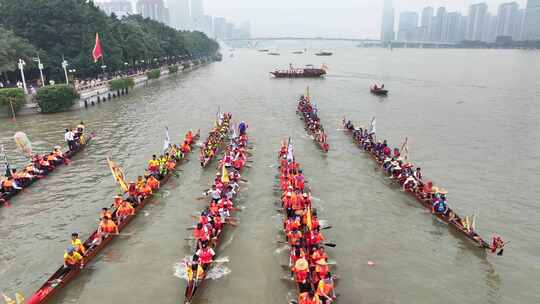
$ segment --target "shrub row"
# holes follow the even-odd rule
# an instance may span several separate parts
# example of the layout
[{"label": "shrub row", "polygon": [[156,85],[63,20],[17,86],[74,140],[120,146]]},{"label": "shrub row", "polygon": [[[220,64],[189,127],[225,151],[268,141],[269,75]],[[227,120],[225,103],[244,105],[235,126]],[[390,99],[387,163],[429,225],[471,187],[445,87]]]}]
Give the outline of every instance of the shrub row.
[{"label": "shrub row", "polygon": [[148,79],[155,79],[159,78],[161,74],[161,70],[159,69],[153,69],[149,71],[148,70],[147,75]]},{"label": "shrub row", "polygon": [[22,89],[16,88],[8,88],[4,89],[0,89],[0,112],[8,113],[11,115],[12,111],[11,106],[13,106],[13,110],[16,112],[22,107],[25,101],[24,97],[24,93]]}]

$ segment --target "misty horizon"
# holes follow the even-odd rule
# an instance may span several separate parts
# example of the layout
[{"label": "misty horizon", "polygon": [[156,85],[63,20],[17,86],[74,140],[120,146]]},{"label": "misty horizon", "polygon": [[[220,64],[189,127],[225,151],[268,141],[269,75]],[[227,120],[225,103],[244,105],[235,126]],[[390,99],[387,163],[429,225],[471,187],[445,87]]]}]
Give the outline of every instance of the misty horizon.
[{"label": "misty horizon", "polygon": [[[224,17],[238,25],[246,21],[251,23],[252,36],[267,37],[285,36],[308,37],[366,38],[380,39],[383,0],[347,0],[331,1],[315,0],[297,0],[293,2],[281,0],[266,1],[254,0],[204,0],[204,7],[205,13],[214,17]],[[494,0],[480,1],[462,0],[440,1],[418,0],[394,0],[396,28],[399,20],[399,14],[404,11],[415,11],[420,13],[423,7],[431,6],[435,8],[443,6],[449,11],[458,11],[464,15],[468,15],[468,7],[472,4],[486,2],[490,13],[495,14],[499,5],[503,3],[512,2],[507,0]],[[515,0],[521,8],[525,7],[527,0]],[[136,0],[131,0],[134,10]],[[166,5],[170,0],[164,1]],[[107,2],[101,0],[95,2]]]}]

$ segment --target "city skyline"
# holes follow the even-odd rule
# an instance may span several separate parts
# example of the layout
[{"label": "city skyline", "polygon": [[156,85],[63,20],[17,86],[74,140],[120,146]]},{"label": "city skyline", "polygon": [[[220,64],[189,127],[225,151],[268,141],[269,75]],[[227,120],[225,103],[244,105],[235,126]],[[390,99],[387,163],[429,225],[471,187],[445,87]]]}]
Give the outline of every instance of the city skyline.
[{"label": "city skyline", "polygon": [[[226,1],[214,0],[204,0],[205,14],[216,17],[225,16],[228,22],[232,22],[238,25],[250,20],[252,36],[266,37],[279,36],[303,36],[312,37],[316,36],[379,39],[381,35],[383,0],[342,0],[338,3],[331,3],[321,0],[298,0],[293,3],[289,3],[282,0],[275,0],[271,2],[240,0],[230,0]],[[394,0],[395,25],[394,30],[396,35],[398,34],[399,14],[404,11],[415,11],[421,14],[423,7],[432,6],[435,10],[435,14],[438,7],[444,6],[447,12],[457,11],[462,15],[468,15],[469,5],[472,3],[485,2],[491,15],[496,15],[499,4],[511,1],[499,0],[478,1],[464,0],[440,1],[416,0]],[[527,0],[516,0],[521,9],[527,4]],[[166,5],[173,1],[167,0]],[[137,0],[131,0],[133,4]]]}]

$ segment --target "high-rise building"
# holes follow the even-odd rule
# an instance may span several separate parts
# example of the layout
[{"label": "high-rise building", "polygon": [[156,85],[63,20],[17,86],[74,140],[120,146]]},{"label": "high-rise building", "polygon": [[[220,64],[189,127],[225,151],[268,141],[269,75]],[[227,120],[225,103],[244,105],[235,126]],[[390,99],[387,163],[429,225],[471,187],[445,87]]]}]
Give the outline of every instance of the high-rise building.
[{"label": "high-rise building", "polygon": [[407,12],[401,12],[399,20],[399,28],[397,40],[402,41],[412,41],[416,29],[418,25],[418,21],[419,17],[417,12],[409,11]]},{"label": "high-rise building", "polygon": [[393,0],[384,0],[383,12],[382,16],[381,39],[384,42],[392,41],[395,39],[394,26],[394,17],[395,19],[394,13]]},{"label": "high-rise building", "polygon": [[446,9],[443,7],[439,7],[436,16],[432,18],[432,23],[430,35],[430,41],[439,42],[439,41],[443,41],[443,29],[445,29],[446,25]]},{"label": "high-rise building", "polygon": [[469,18],[468,16],[461,16],[459,22],[457,33],[457,40],[455,41],[460,42],[466,40],[467,27]]},{"label": "high-rise building", "polygon": [[525,9],[519,9],[516,14],[515,22],[514,23],[514,27],[512,35],[512,39],[515,41],[522,41],[523,39],[525,20]]},{"label": "high-rise building", "polygon": [[203,15],[202,22],[202,30],[207,36],[212,37],[213,35],[213,17],[209,15]]},{"label": "high-rise building", "polygon": [[540,40],[540,0],[528,0],[527,3],[525,14],[524,37],[525,40]]},{"label": "high-rise building", "polygon": [[487,6],[485,3],[480,3],[478,4],[474,4],[470,6],[469,11],[469,16],[468,20],[466,36],[466,40],[473,41],[479,41],[483,38],[485,22],[486,22]]},{"label": "high-rise building", "polygon": [[233,38],[234,27],[234,23],[230,22],[226,22],[225,24],[224,35],[224,39],[229,39]]},{"label": "high-rise building", "polygon": [[422,11],[421,22],[420,26],[429,28],[431,26],[431,22],[434,15],[434,8],[432,7],[425,7]]},{"label": "high-rise building", "polygon": [[163,0],[137,0],[137,13],[141,15],[145,18],[147,18],[167,24],[169,14],[167,8],[165,8]]},{"label": "high-rise building", "polygon": [[102,9],[107,15],[110,15],[114,13],[117,17],[123,17],[133,13],[132,6],[131,2],[127,0],[109,0],[111,1],[103,2],[99,2],[95,4]]},{"label": "high-rise building", "polygon": [[498,17],[494,16],[489,13],[487,13],[484,20],[483,34],[482,35],[481,41],[486,42],[493,42],[496,40],[497,32],[497,23]]},{"label": "high-rise building", "polygon": [[226,19],[222,17],[215,17],[214,20],[214,37],[218,39],[224,39],[225,33],[225,29]]},{"label": "high-rise building", "polygon": [[190,9],[189,4],[189,0],[168,0],[167,3],[170,15],[170,25],[175,28],[179,30],[189,30],[191,27]]},{"label": "high-rise building", "polygon": [[191,18],[195,29],[200,31],[204,31],[204,25],[205,21],[204,14],[203,0],[191,0]]},{"label": "high-rise building", "polygon": [[445,29],[444,27],[443,32],[443,41],[452,42],[457,42],[461,41],[459,35],[460,26],[461,18],[462,17],[460,13],[456,12],[451,12],[447,14]]},{"label": "high-rise building", "polygon": [[514,31],[515,27],[515,23],[517,22],[518,12],[518,2],[510,2],[501,4],[498,8],[497,21],[497,27],[496,36],[513,36]]}]

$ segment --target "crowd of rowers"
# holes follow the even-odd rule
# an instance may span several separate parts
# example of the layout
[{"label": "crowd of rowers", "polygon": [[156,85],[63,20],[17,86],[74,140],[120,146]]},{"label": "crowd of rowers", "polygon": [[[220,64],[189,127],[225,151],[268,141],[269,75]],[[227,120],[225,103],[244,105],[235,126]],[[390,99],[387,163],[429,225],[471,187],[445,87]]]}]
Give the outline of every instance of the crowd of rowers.
[{"label": "crowd of rowers", "polygon": [[221,233],[224,224],[236,225],[236,219],[231,216],[231,212],[239,209],[234,206],[233,200],[239,190],[239,184],[241,177],[240,173],[246,164],[247,156],[247,144],[248,138],[245,132],[247,128],[239,128],[239,136],[233,139],[226,149],[223,157],[220,161],[219,167],[221,168],[214,179],[212,187],[203,194],[210,197],[209,204],[201,213],[194,228],[193,233],[194,239],[196,243],[196,250],[191,263],[187,262],[188,277],[190,282],[196,273],[195,279],[198,281],[213,261],[215,256],[214,249]]},{"label": "crowd of rowers", "polygon": [[225,113],[221,114],[214,127],[209,133],[207,140],[203,143],[201,147],[200,158],[200,163],[202,167],[205,167],[215,156],[225,139],[229,134],[230,126],[230,122],[233,115],[229,113]]},{"label": "crowd of rowers", "polygon": [[[17,170],[16,168],[7,168],[4,176],[0,176],[0,202],[2,202],[2,196],[18,191],[26,187],[37,179],[40,179],[51,172],[60,164],[69,162],[69,160],[62,151],[60,146],[55,146],[51,152],[40,155],[40,154],[31,155],[31,162],[21,170]],[[66,129],[66,132],[70,132],[69,141],[66,135],[65,139],[69,147],[70,151],[74,151],[81,145],[85,143],[84,134],[85,127],[83,122],[81,122],[76,129]]]},{"label": "crowd of rowers", "polygon": [[325,304],[332,303],[336,297],[334,289],[334,278],[330,271],[328,263],[328,256],[325,251],[322,243],[325,239],[322,233],[316,210],[312,208],[312,199],[309,191],[305,186],[306,181],[298,163],[293,160],[287,160],[287,147],[283,144],[280,150],[280,187],[282,191],[281,202],[286,214],[283,227],[290,250],[290,261],[291,271],[299,290],[298,304]]},{"label": "crowd of rowers", "polygon": [[451,220],[455,215],[448,206],[447,197],[447,191],[437,187],[430,181],[424,182],[421,167],[414,168],[413,164],[403,157],[399,148],[391,148],[386,140],[375,140],[375,134],[361,127],[356,129],[350,120],[343,123],[347,130],[352,131],[353,138],[363,150],[372,154],[377,160],[388,175],[399,182],[404,191],[411,191],[424,200],[431,200],[432,212],[444,215]]},{"label": "crowd of rowers", "polygon": [[[453,222],[459,225],[472,237],[478,241],[482,240],[475,230],[474,219],[472,220],[468,217],[461,218],[455,214],[449,206],[447,199],[448,192],[445,189],[435,186],[432,181],[424,181],[421,168],[419,167],[414,167],[412,163],[406,160],[406,157],[402,156],[402,151],[398,148],[391,148],[386,140],[376,140],[375,134],[362,127],[355,128],[351,121],[345,121],[345,118],[343,122],[345,129],[351,131],[354,140],[363,150],[372,154],[381,165],[381,166],[390,177],[400,183],[403,191],[409,191],[415,194],[416,197],[425,201],[430,202],[432,213],[438,214],[444,216],[449,222]],[[495,235],[490,246],[493,252],[503,247],[505,243],[500,236]]]},{"label": "crowd of rowers", "polygon": [[149,162],[144,176],[138,176],[136,181],[128,183],[127,199],[120,195],[115,195],[112,206],[102,208],[100,213],[98,229],[90,238],[90,243],[86,244],[80,241],[78,233],[73,233],[71,243],[64,255],[64,265],[66,272],[73,267],[84,267],[84,255],[93,248],[99,245],[106,238],[110,235],[115,235],[119,234],[119,226],[131,216],[134,215],[137,207],[144,199],[150,196],[160,188],[160,181],[171,172],[175,170],[177,162],[184,159],[185,155],[190,152],[195,139],[192,131],[189,131],[186,135],[184,140],[180,146],[174,144],[169,147],[168,151],[158,157],[157,155],[153,155]]},{"label": "crowd of rowers", "polygon": [[324,151],[328,151],[329,145],[327,142],[327,136],[324,130],[324,128],[317,114],[317,109],[313,105],[309,97],[302,95],[299,100],[297,109],[298,113],[302,114],[305,125],[309,133],[313,135],[315,141],[320,144]]}]

